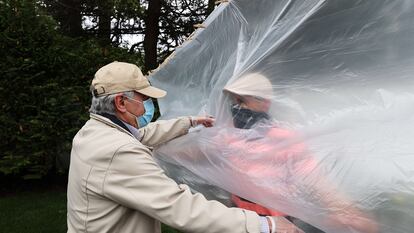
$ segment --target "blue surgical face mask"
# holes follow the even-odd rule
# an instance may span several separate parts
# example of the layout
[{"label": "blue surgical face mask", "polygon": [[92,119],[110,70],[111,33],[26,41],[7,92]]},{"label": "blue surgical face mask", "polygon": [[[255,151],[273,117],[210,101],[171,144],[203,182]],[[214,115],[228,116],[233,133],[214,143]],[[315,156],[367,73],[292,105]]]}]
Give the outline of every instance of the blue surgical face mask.
[{"label": "blue surgical face mask", "polygon": [[145,112],[142,116],[136,118],[138,128],[141,128],[145,126],[149,123],[150,123],[154,115],[155,109],[153,102],[151,98],[147,99],[148,100],[143,101]]}]

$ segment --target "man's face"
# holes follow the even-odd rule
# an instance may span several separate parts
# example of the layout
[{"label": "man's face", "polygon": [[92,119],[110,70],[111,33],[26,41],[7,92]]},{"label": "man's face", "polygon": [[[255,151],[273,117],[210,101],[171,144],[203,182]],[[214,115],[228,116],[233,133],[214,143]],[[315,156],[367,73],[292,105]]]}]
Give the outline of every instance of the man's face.
[{"label": "man's face", "polygon": [[124,101],[126,112],[125,117],[127,121],[127,123],[134,126],[134,127],[138,127],[137,123],[136,122],[136,117],[142,116],[145,112],[143,101],[147,100],[150,97],[148,97],[136,92],[134,92],[134,97],[132,98],[128,97],[124,97]]}]

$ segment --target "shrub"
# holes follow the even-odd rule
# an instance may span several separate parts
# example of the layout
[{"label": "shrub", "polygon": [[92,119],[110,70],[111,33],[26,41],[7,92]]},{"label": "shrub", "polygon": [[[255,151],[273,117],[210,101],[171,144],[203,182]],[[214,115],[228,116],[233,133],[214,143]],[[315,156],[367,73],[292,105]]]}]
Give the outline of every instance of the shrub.
[{"label": "shrub", "polygon": [[95,72],[100,67],[115,60],[131,62],[141,66],[143,61],[139,55],[129,53],[123,48],[102,48],[95,40],[86,38],[71,38],[63,36],[58,32],[58,26],[54,20],[44,12],[40,5],[28,0],[16,1],[0,1],[0,46],[2,53],[0,60],[0,104],[1,108],[0,123],[0,173],[20,176],[27,179],[34,178],[40,178],[51,172],[64,172],[68,163],[72,139],[75,134],[88,118],[88,110],[90,102],[89,86]]}]

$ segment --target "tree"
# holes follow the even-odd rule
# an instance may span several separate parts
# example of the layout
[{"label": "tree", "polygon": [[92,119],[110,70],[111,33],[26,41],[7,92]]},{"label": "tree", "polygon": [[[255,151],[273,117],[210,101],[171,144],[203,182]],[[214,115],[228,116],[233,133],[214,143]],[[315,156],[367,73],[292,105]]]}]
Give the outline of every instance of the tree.
[{"label": "tree", "polygon": [[[115,60],[121,60],[143,66],[142,53],[146,56],[145,62],[148,70],[153,68],[194,30],[193,25],[203,21],[208,13],[207,1],[201,0],[115,0],[46,0],[42,1],[22,0],[2,0],[0,4],[0,48],[4,55],[0,57],[0,105],[1,109],[0,120],[0,174],[11,174],[27,178],[38,178],[62,169],[62,161],[68,161],[72,138],[88,117],[88,107],[90,103],[89,85],[95,71],[103,65]],[[125,35],[135,35],[142,38],[127,50],[125,40]]]},{"label": "tree", "polygon": [[210,13],[214,10],[216,2],[215,0],[209,0],[208,3],[207,10],[206,14],[209,15],[210,15]]},{"label": "tree", "polygon": [[44,4],[48,6],[49,13],[51,13],[54,18],[60,23],[60,28],[63,33],[72,37],[79,37],[83,35],[82,24],[82,6],[83,2],[80,0],[62,0],[58,1],[54,0],[44,0]]},{"label": "tree", "polygon": [[40,178],[48,174],[58,171],[64,171],[64,165],[69,159],[72,138],[88,118],[88,108],[90,101],[89,85],[94,74],[98,68],[114,60],[121,60],[143,66],[142,60],[139,54],[129,54],[126,48],[108,47],[108,54],[102,54],[102,46],[94,39],[64,37],[57,29],[57,23],[44,11],[43,6],[31,0],[5,0],[0,2],[0,49],[3,53],[0,57],[0,139],[0,174],[13,175],[28,178]]},{"label": "tree", "polygon": [[114,2],[111,0],[99,0],[101,1],[97,1],[98,23],[98,33],[97,31],[98,38],[101,43],[102,46],[106,47],[111,45],[111,38],[112,30],[111,24],[113,12],[113,7]]},{"label": "tree", "polygon": [[207,1],[203,0],[175,0],[173,1],[165,1],[162,7],[162,13],[160,19],[160,30],[158,51],[159,61],[161,61],[172,52],[174,51],[175,47],[183,43],[194,30],[194,25],[199,24],[204,21],[207,16],[208,8]]},{"label": "tree", "polygon": [[160,34],[159,27],[159,18],[161,14],[161,0],[150,0],[148,6],[146,13],[145,22],[146,25],[144,41],[145,63],[145,70],[149,70],[157,68],[157,47],[159,32]]},{"label": "tree", "polygon": [[[99,39],[102,45],[107,46],[111,45],[116,46],[129,47],[131,53],[140,53],[145,55],[145,65],[144,70],[152,70],[194,31],[193,25],[201,23],[211,12],[214,8],[214,1],[210,0],[43,0],[51,13],[59,23],[63,32],[69,36],[78,36],[83,34],[78,31],[86,32],[84,34],[91,35]],[[132,41],[130,37],[136,38]],[[69,13],[74,15],[69,16]]]}]

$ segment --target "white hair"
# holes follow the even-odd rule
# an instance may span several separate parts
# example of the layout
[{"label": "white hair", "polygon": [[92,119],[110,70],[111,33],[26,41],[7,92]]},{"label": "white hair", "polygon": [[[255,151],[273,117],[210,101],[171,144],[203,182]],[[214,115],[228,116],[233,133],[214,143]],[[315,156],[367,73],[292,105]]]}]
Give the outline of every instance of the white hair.
[{"label": "white hair", "polygon": [[[114,105],[115,96],[119,94],[120,93],[114,93],[116,94],[104,95],[106,96],[95,97],[93,94],[92,97],[91,106],[89,110],[90,113],[99,114],[105,113],[115,115],[115,103]],[[134,91],[128,91],[126,92],[122,92],[123,95],[128,97],[130,98],[134,98]]]}]

